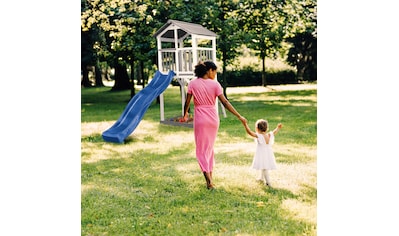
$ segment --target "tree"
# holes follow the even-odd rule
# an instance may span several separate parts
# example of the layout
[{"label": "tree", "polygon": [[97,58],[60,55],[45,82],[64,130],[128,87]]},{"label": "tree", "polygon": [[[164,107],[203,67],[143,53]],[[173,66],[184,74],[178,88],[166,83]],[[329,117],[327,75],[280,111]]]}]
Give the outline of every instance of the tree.
[{"label": "tree", "polygon": [[138,34],[137,29],[141,29],[141,27],[137,27],[138,23],[143,21],[147,22],[153,20],[147,11],[149,4],[149,0],[145,1],[106,0],[83,0],[88,6],[82,13],[81,17],[82,25],[82,31],[88,31],[96,26],[99,29],[98,34],[98,39],[95,45],[97,49],[97,55],[102,59],[107,61],[111,66],[115,68],[115,84],[112,90],[120,90],[131,89],[131,84],[127,70],[127,66],[133,63],[132,52],[138,52],[134,50]]},{"label": "tree", "polygon": [[157,22],[155,18],[157,4],[151,4],[149,0],[148,3],[140,6],[143,14],[138,15],[136,19],[133,24],[135,29],[135,33],[132,37],[134,44],[132,50],[132,55],[137,62],[137,69],[138,81],[140,81],[144,87],[147,82],[150,73],[152,72],[153,66],[156,62],[156,57],[157,53],[156,42],[155,38],[153,36],[156,30]]},{"label": "tree", "polygon": [[242,43],[240,31],[238,22],[239,20],[238,10],[241,5],[239,0],[222,0],[220,1],[216,1],[215,5],[211,5],[211,10],[204,18],[206,27],[214,32],[218,35],[217,44],[217,56],[222,62],[222,75],[220,79],[223,88],[223,92],[226,98],[228,97],[226,91],[228,83],[227,82],[227,65],[231,63],[237,57],[238,53],[237,49]]},{"label": "tree", "polygon": [[287,62],[291,65],[296,66],[297,72],[297,80],[317,80],[317,74],[316,72],[317,68],[317,9],[316,0],[309,0],[301,1],[291,0],[296,4],[292,4],[290,9],[288,9],[290,18],[292,25],[291,35],[285,40],[292,45],[288,53]]},{"label": "tree", "polygon": [[316,73],[317,62],[316,64],[317,58],[317,38],[314,37],[312,33],[309,32],[299,33],[292,37],[287,40],[294,45],[289,49],[287,61],[290,65],[296,66],[297,70],[297,78],[299,81],[308,80],[315,80],[317,77]]},{"label": "tree", "polygon": [[83,79],[82,77],[81,85],[84,87],[92,87],[92,85],[89,79],[89,73],[88,68],[89,66],[94,64],[96,60],[95,58],[95,54],[93,50],[93,45],[94,43],[93,36],[96,35],[89,31],[85,31],[84,33],[82,30],[81,35],[81,68]]},{"label": "tree", "polygon": [[[95,64],[97,60],[96,54],[93,47],[97,38],[96,29],[94,28],[89,29],[91,30],[87,30],[85,31],[81,30],[81,65],[82,77],[81,85],[84,87],[92,87],[92,83],[89,79],[89,72],[88,68],[91,66],[95,65]],[[86,1],[82,1],[81,4],[81,12],[85,11],[88,7],[88,5]]]},{"label": "tree", "polygon": [[242,17],[241,25],[245,32],[246,32],[245,39],[247,46],[259,52],[258,56],[262,59],[262,85],[266,87],[267,83],[265,74],[265,57],[276,58],[281,47],[281,43],[287,33],[289,22],[287,22],[287,15],[285,11],[286,4],[290,2],[283,0],[273,0],[269,1],[259,0],[254,0],[252,1],[245,1],[240,13]]}]

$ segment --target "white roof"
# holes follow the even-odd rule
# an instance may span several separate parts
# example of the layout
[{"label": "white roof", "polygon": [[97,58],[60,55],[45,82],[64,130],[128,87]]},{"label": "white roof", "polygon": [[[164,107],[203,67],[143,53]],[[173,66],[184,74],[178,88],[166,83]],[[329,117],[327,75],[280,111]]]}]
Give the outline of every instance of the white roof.
[{"label": "white roof", "polygon": [[[166,24],[161,27],[154,35],[154,37],[156,37],[161,34],[162,39],[163,38],[174,38],[174,27],[171,26],[176,26],[178,29],[178,38],[180,38],[186,35],[187,33],[197,35],[216,37],[217,35],[213,32],[207,29],[201,25],[197,24],[180,21],[174,20],[168,20]],[[170,28],[169,30],[167,29]]]}]

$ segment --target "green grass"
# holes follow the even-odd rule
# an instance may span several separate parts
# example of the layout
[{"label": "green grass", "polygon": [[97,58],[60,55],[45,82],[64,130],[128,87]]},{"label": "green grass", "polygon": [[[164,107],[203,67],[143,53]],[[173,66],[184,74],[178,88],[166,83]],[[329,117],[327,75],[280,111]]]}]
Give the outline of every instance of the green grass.
[{"label": "green grass", "polygon": [[[255,146],[253,139],[248,136],[239,120],[227,111],[227,118],[221,117],[220,127],[215,146],[216,163],[214,173],[215,191],[206,190],[205,180],[200,170],[195,157],[195,147],[192,129],[188,128],[163,125],[159,123],[159,105],[153,102],[140,123],[124,144],[107,143],[102,140],[101,133],[111,126],[119,117],[129,100],[129,91],[117,92],[109,92],[110,88],[82,89],[81,121],[81,235],[316,235],[317,227],[316,218],[317,184],[316,167],[317,123],[317,93],[316,89],[294,90],[284,90],[254,89],[255,92],[240,92],[240,88],[227,90],[230,101],[242,115],[247,117],[251,128],[257,119],[263,118],[268,120],[272,129],[281,121],[283,128],[277,136],[274,147],[278,168],[270,173],[275,188],[270,189],[257,183],[255,179],[257,173],[250,166]],[[173,117],[181,114],[181,102],[178,87],[170,87],[165,92],[165,117]]]}]

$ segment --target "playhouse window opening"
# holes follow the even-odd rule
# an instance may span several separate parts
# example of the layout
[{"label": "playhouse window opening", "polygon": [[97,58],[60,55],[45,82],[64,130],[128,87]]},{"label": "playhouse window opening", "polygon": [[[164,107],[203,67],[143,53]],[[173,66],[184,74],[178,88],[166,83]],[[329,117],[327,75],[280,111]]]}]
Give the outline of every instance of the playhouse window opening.
[{"label": "playhouse window opening", "polygon": [[206,39],[197,39],[197,43],[198,47],[207,48],[212,48],[212,40]]},{"label": "playhouse window opening", "polygon": [[163,49],[168,48],[174,48],[175,46],[174,42],[161,42],[161,46]]},{"label": "playhouse window opening", "polygon": [[183,47],[192,47],[192,39],[191,34],[189,37],[188,35],[185,39],[184,37],[183,43]]}]

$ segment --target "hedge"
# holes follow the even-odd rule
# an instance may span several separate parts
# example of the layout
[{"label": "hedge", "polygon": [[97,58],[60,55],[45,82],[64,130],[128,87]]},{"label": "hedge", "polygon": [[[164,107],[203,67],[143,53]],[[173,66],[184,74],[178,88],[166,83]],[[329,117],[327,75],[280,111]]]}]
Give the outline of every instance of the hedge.
[{"label": "hedge", "polygon": [[[258,71],[241,70],[239,71],[231,71],[227,72],[227,87],[246,86],[257,86],[262,85],[262,73]],[[296,78],[296,72],[289,70],[284,70],[282,71],[276,71],[274,72],[266,71],[265,78],[266,76],[266,85],[292,84],[297,84],[298,82]],[[222,75],[218,73],[218,80],[222,79]]]},{"label": "hedge", "polygon": [[[262,86],[262,73],[258,71],[244,70],[238,71],[227,71],[227,87],[250,86]],[[266,71],[266,85],[292,84],[296,84],[299,82],[296,78],[296,72],[289,70],[282,70],[280,71]],[[177,86],[179,85],[177,81],[173,80],[171,85]],[[222,74],[218,72],[218,81],[221,82]]]}]

